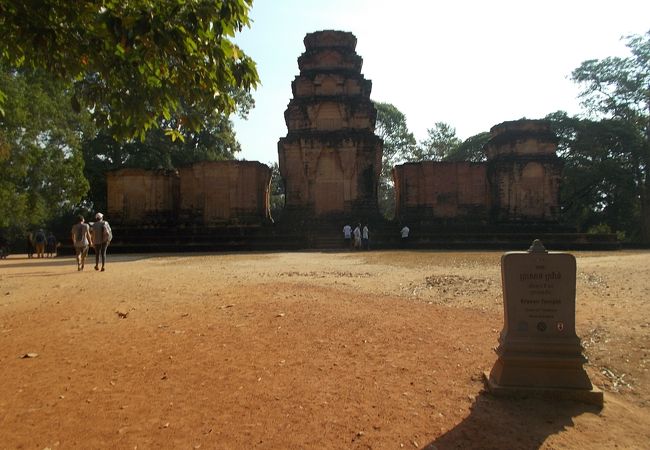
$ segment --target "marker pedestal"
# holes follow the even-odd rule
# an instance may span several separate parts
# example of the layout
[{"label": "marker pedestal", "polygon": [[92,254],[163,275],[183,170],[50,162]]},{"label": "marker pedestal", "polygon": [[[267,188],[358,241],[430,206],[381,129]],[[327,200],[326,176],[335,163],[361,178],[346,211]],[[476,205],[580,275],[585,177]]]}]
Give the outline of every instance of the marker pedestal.
[{"label": "marker pedestal", "polygon": [[504,325],[496,352],[498,358],[489,374],[484,374],[487,389],[494,394],[516,395],[539,394],[546,396],[575,399],[603,405],[603,393],[593,386],[583,366],[586,361],[580,341],[575,331],[576,257],[567,253],[548,252],[539,241],[535,241],[528,252],[510,252],[503,255],[501,261],[504,307]]}]

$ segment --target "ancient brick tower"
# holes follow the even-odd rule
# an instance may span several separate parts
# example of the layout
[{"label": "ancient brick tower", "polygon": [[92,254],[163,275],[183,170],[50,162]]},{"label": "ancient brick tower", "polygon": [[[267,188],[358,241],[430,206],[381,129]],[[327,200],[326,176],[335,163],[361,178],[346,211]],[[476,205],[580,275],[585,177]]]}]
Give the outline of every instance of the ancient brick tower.
[{"label": "ancient brick tower", "polygon": [[292,83],[293,96],[285,113],[288,134],[278,142],[280,172],[285,181],[286,211],[300,214],[304,217],[347,216],[353,219],[378,215],[377,189],[382,157],[382,141],[374,134],[376,111],[370,97],[372,83],[361,74],[362,58],[355,52],[356,38],[352,33],[328,30],[306,34],[304,41],[306,50],[298,59],[300,73]]},{"label": "ancient brick tower", "polygon": [[490,187],[491,217],[494,222],[556,222],[559,216],[559,190],[562,166],[560,158],[556,154],[558,139],[547,120],[520,120],[500,123],[490,130],[492,137],[483,149],[487,154],[487,174]]}]

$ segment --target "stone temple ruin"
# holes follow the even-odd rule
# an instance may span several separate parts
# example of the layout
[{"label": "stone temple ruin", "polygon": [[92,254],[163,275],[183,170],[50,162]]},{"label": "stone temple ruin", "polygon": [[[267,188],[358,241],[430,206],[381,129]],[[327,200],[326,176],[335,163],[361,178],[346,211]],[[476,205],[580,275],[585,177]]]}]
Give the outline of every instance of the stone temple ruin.
[{"label": "stone temple ruin", "polygon": [[376,217],[378,213],[377,198],[377,189],[382,160],[382,141],[374,134],[376,111],[370,97],[372,83],[361,74],[362,58],[355,53],[356,39],[352,33],[333,31],[309,33],[304,40],[306,50],[298,59],[300,73],[292,83],[293,96],[285,113],[288,134],[278,142],[279,166],[280,172],[285,182],[286,208],[307,217],[341,214],[351,214]]},{"label": "stone temple ruin", "polygon": [[150,171],[139,169],[123,169],[107,173],[108,199],[108,214],[112,221],[124,225],[146,226],[179,225],[195,225],[207,227],[237,223],[244,224],[256,224],[269,218],[269,190],[271,171],[267,166],[258,162],[236,161],[217,161],[213,162],[200,162],[176,171]]},{"label": "stone temple ruin", "polygon": [[484,148],[487,158],[487,163],[459,162],[438,162],[430,161],[403,164],[394,168],[397,216],[404,222],[447,220],[482,223],[556,223],[559,217],[559,191],[561,172],[561,159],[556,155],[557,138],[551,130],[549,122],[536,120],[521,120],[497,125],[490,130],[492,136]]},{"label": "stone temple ruin", "polygon": [[[557,139],[546,121],[524,120],[502,123],[491,128],[492,137],[484,147],[487,158],[485,163],[428,161],[398,165],[393,172],[396,191],[396,218],[389,222],[379,214],[377,196],[382,159],[382,141],[374,132],[377,112],[370,98],[372,83],[361,74],[362,58],[355,52],[356,37],[348,32],[326,30],[307,34],[304,40],[305,51],[298,59],[299,73],[292,82],[293,95],[284,114],[288,133],[278,141],[279,168],[285,187],[285,207],[281,217],[274,222],[269,211],[271,169],[260,162],[233,161],[201,162],[173,171],[118,170],[107,174],[108,196],[108,216],[116,232],[114,249],[158,251],[339,247],[342,241],[341,232],[344,223],[369,223],[374,248],[399,246],[399,231],[405,223],[412,229],[412,245],[423,247],[500,247],[527,246],[532,239],[539,237],[554,248],[592,246],[597,237],[577,234],[574,230],[559,225],[559,190],[562,164],[556,153]],[[615,246],[615,239],[600,236],[600,247]]]}]

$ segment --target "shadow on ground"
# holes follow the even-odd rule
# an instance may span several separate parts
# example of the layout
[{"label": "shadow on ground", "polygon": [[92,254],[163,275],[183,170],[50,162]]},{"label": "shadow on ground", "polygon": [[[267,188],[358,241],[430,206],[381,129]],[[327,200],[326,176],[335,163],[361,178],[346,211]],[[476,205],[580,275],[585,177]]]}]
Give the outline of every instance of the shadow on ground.
[{"label": "shadow on ground", "polygon": [[539,449],[549,436],[574,426],[573,418],[583,414],[597,414],[601,411],[600,407],[583,403],[535,398],[509,398],[495,397],[486,393],[481,393],[472,405],[470,415],[455,427],[424,447],[427,450],[466,449]]},{"label": "shadow on ground", "polygon": [[[52,258],[28,258],[27,256],[13,255],[8,258],[0,261],[0,268],[42,268],[68,266],[76,268],[76,260],[74,255],[71,256],[67,255],[59,256]],[[133,261],[167,255],[136,254],[134,255],[112,255],[108,254],[106,264],[120,263]],[[95,262],[95,255],[91,251],[86,259],[86,269],[94,267]]]}]

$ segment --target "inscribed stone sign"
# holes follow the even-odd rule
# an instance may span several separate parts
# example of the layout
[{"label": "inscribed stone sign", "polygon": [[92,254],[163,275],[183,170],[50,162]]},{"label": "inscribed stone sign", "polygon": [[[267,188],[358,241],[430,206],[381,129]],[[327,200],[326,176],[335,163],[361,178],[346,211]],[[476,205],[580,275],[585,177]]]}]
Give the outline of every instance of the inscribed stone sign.
[{"label": "inscribed stone sign", "polygon": [[502,256],[502,275],[506,320],[505,331],[509,340],[524,339],[528,341],[535,340],[542,342],[549,340],[564,339],[572,341],[578,339],[575,332],[575,308],[576,264],[575,257],[569,253],[527,252],[511,252]]},{"label": "inscribed stone sign", "polygon": [[504,304],[504,326],[499,339],[499,345],[496,351],[498,358],[487,379],[488,389],[497,393],[535,389],[545,392],[580,392],[577,397],[592,402],[602,404],[602,392],[595,392],[583,365],[587,361],[582,354],[582,347],[575,330],[576,260],[572,254],[548,252],[539,241],[535,241],[529,252],[510,252],[503,255],[501,261]]}]

